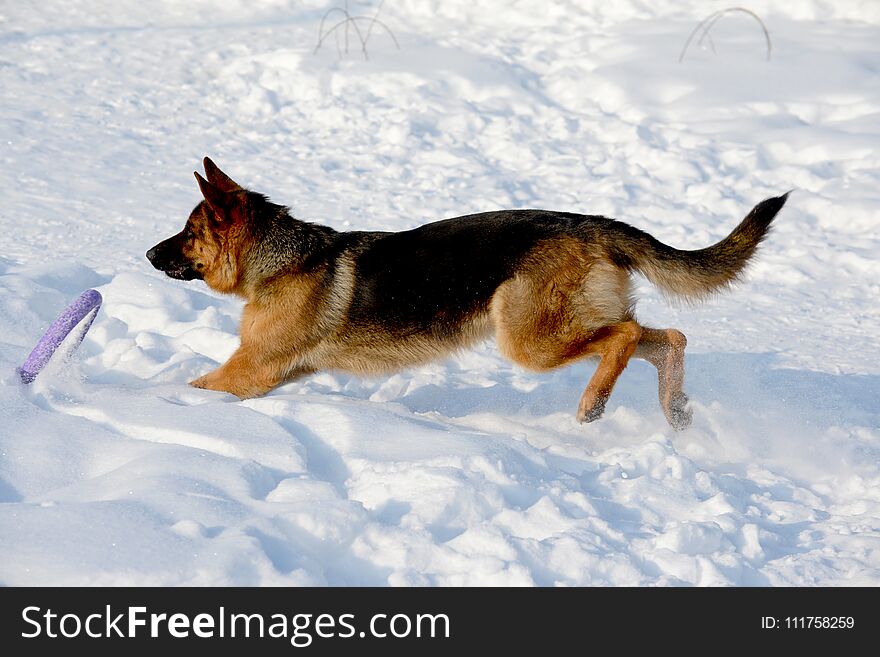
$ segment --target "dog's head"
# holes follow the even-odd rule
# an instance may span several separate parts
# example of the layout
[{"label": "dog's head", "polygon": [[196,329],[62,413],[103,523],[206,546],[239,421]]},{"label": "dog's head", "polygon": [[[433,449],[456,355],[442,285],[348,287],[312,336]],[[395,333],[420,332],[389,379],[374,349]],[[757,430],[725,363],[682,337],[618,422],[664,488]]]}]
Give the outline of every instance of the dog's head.
[{"label": "dog's head", "polygon": [[240,186],[219,169],[207,156],[204,160],[206,179],[194,172],[204,199],[193,209],[182,231],[155,245],[145,255],[153,266],[172,278],[183,280],[203,279],[211,287],[220,291],[233,291],[237,285],[240,277],[240,256],[249,239],[247,225],[250,220],[250,197],[254,195]]}]

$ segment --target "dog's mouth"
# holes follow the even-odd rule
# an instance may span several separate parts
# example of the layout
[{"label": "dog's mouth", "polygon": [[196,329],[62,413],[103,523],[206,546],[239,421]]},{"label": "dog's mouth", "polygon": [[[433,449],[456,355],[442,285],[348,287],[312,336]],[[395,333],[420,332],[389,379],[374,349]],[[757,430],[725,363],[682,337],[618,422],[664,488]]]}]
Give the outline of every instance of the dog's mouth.
[{"label": "dog's mouth", "polygon": [[188,281],[188,280],[203,279],[203,274],[185,257],[181,254],[175,243],[179,236],[175,236],[158,244],[147,251],[145,255],[154,268],[163,272],[169,277],[174,279]]},{"label": "dog's mouth", "polygon": [[190,280],[202,279],[204,277],[189,265],[185,265],[183,266],[173,267],[163,270],[166,275],[174,279],[187,281]]},{"label": "dog's mouth", "polygon": [[147,252],[146,257],[155,268],[165,273],[168,277],[179,280],[186,280],[203,279],[203,275],[188,261],[177,257],[168,257],[167,249],[164,253],[162,249],[163,243],[154,247]]}]

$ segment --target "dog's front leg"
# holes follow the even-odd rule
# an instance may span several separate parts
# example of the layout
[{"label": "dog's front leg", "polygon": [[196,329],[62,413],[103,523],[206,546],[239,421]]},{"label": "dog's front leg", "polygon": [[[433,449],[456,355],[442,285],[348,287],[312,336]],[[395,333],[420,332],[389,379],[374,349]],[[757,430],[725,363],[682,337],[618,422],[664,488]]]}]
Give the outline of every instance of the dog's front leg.
[{"label": "dog's front leg", "polygon": [[290,378],[289,369],[279,362],[260,357],[252,348],[241,346],[226,363],[217,369],[201,377],[190,382],[191,387],[228,392],[240,398],[245,399],[263,395]]}]

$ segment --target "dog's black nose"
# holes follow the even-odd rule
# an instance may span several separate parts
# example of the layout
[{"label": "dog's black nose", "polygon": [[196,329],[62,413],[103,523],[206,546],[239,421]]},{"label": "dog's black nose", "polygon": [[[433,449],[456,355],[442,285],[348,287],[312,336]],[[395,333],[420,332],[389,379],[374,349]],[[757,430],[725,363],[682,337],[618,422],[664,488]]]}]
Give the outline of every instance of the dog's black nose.
[{"label": "dog's black nose", "polygon": [[153,265],[155,260],[157,256],[157,247],[151,247],[146,253],[146,257]]}]

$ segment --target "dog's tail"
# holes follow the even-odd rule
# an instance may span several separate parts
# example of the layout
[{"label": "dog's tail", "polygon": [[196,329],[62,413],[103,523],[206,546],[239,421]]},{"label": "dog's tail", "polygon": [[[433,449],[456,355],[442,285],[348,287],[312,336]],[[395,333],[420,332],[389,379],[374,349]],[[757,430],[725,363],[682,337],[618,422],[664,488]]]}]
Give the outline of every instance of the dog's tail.
[{"label": "dog's tail", "polygon": [[665,292],[693,299],[699,299],[722,289],[737,280],[760,243],[767,235],[771,222],[785,203],[788,193],[781,196],[767,199],[758,204],[729,235],[719,242],[707,248],[689,251],[676,249],[660,242],[649,234],[620,222],[613,222],[606,234],[609,238],[606,243],[607,250],[614,263],[628,271],[637,270]]}]

